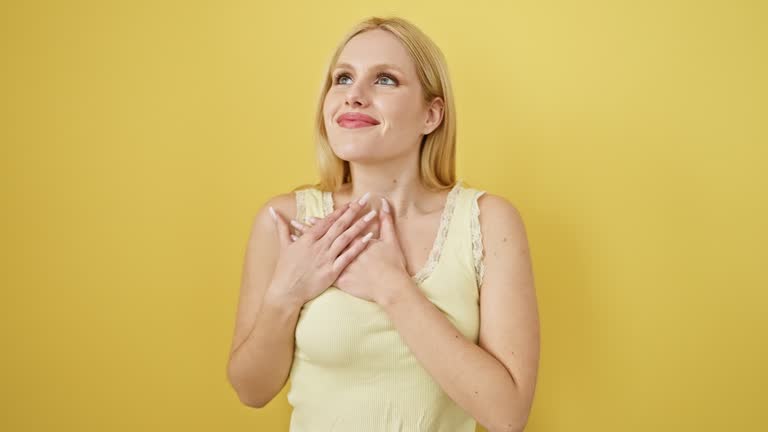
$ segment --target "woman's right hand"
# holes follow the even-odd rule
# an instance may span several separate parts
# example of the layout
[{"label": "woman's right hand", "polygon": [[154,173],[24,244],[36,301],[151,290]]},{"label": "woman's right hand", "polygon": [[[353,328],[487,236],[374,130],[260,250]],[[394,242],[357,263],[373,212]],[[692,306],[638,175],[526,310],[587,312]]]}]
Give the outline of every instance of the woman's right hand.
[{"label": "woman's right hand", "polygon": [[355,221],[356,214],[365,206],[368,193],[359,201],[354,200],[342,206],[323,219],[318,219],[311,227],[295,226],[302,231],[302,235],[293,241],[288,223],[270,207],[271,212],[276,224],[280,245],[280,253],[272,278],[269,295],[295,302],[301,305],[315,298],[332,285],[344,268],[366,247],[370,234],[360,237],[360,235],[376,214],[376,210],[371,210],[366,216]]}]

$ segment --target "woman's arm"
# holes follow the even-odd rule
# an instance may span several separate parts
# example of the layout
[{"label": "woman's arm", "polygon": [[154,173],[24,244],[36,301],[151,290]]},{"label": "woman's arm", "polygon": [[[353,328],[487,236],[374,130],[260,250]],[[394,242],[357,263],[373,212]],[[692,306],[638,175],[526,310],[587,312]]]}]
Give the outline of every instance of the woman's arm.
[{"label": "woman's arm", "polygon": [[259,408],[264,406],[278,394],[287,381],[293,359],[295,329],[301,307],[288,299],[281,299],[273,293],[286,292],[272,285],[272,276],[277,260],[280,247],[273,220],[267,209],[272,206],[283,214],[295,214],[294,194],[283,194],[273,198],[263,206],[254,219],[244,259],[240,297],[234,335],[227,368],[227,378],[243,404]]},{"label": "woman's arm", "polygon": [[516,209],[504,199],[493,195],[486,194],[479,202],[485,250],[485,274],[481,292],[480,307],[481,324],[478,346],[466,339],[434,304],[429,301],[411,280],[385,281],[393,295],[380,303],[415,356],[446,393],[454,401],[491,432],[516,432],[524,429],[532,405],[539,359],[539,328],[532,269],[527,240],[522,220]]},{"label": "woman's arm", "polygon": [[228,377],[240,400],[247,406],[259,408],[263,407],[277,395],[286,383],[293,360],[295,330],[301,306],[282,300],[273,298],[267,293],[252,330],[245,341],[231,354],[228,369]]}]

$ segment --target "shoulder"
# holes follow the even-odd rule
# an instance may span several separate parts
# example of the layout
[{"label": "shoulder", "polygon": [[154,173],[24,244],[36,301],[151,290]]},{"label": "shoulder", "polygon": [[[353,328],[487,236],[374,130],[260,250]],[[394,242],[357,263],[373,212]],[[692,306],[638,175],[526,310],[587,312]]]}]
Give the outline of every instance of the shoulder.
[{"label": "shoulder", "polygon": [[286,215],[295,213],[296,207],[296,195],[298,191],[291,191],[289,192],[281,193],[271,197],[266,201],[265,206],[270,206]]},{"label": "shoulder", "polygon": [[516,206],[509,200],[503,196],[487,192],[483,192],[481,196],[477,198],[480,210],[487,216],[495,218],[521,218],[521,215]]},{"label": "shoulder", "polygon": [[506,242],[510,240],[522,242],[526,241],[524,220],[521,213],[513,203],[503,196],[486,192],[476,198],[479,211],[479,219],[484,238],[487,239],[487,243],[492,243],[494,238],[502,242]]},{"label": "shoulder", "polygon": [[296,216],[297,207],[296,202],[296,195],[297,189],[289,192],[280,193],[272,196],[267,199],[258,210],[254,216],[252,221],[254,225],[259,225],[268,229],[271,229],[274,222],[268,208],[272,207],[276,213],[283,217],[286,221]]}]

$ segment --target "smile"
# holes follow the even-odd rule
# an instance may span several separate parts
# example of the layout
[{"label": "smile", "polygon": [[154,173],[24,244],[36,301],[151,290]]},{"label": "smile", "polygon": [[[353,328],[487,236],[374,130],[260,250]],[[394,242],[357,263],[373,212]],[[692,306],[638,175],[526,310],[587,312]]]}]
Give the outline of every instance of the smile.
[{"label": "smile", "polygon": [[339,123],[340,126],[344,128],[353,129],[371,127],[376,125],[369,122],[364,121],[360,120],[341,120]]}]

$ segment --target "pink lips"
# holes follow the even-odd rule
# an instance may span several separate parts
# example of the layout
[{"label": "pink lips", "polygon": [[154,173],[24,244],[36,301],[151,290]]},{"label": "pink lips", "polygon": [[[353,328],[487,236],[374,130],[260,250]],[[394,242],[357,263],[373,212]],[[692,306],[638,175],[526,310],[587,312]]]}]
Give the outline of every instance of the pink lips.
[{"label": "pink lips", "polygon": [[339,125],[345,128],[358,128],[374,126],[380,123],[372,117],[362,113],[348,112],[339,117],[338,122]]}]

